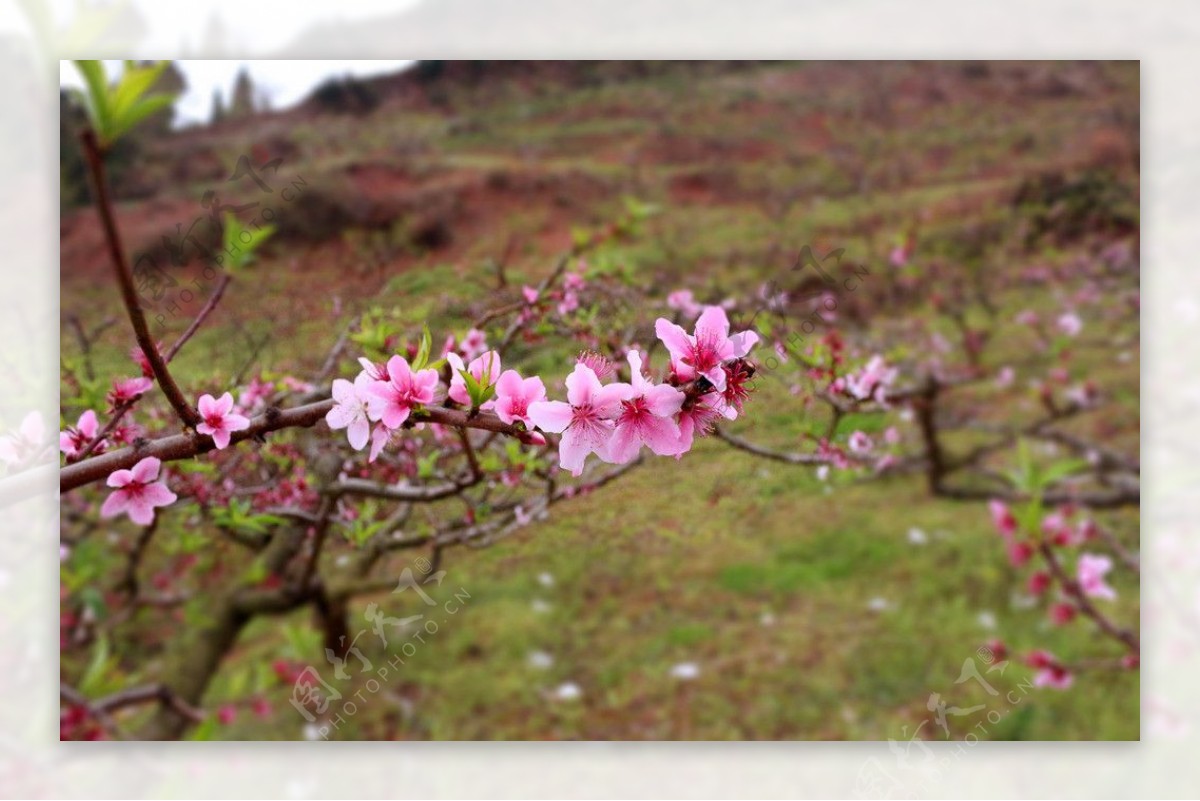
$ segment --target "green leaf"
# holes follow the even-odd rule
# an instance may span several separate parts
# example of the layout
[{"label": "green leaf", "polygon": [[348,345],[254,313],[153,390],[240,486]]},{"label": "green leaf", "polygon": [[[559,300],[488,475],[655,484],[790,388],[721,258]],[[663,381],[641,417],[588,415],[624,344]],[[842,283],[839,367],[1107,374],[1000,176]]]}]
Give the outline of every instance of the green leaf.
[{"label": "green leaf", "polygon": [[429,357],[431,346],[431,335],[427,324],[424,324],[418,351],[411,365],[413,372],[424,368]]},{"label": "green leaf", "polygon": [[102,689],[105,677],[111,660],[109,643],[106,635],[100,634],[97,638],[91,659],[85,672],[78,685],[78,691],[87,696],[92,696],[96,694]]},{"label": "green leaf", "polygon": [[170,63],[165,61],[143,66],[127,60],[121,76],[115,85],[109,85],[102,61],[75,61],[87,87],[86,104],[92,126],[100,141],[101,147],[107,147],[149,116],[169,106],[175,99],[175,95],[165,94],[146,95]]},{"label": "green leaf", "polygon": [[1045,487],[1061,479],[1078,472],[1088,466],[1085,461],[1077,459],[1067,459],[1052,464],[1045,468],[1041,476]]},{"label": "green leaf", "polygon": [[210,741],[215,739],[218,722],[215,715],[210,714],[200,723],[189,732],[186,737],[190,741]]}]

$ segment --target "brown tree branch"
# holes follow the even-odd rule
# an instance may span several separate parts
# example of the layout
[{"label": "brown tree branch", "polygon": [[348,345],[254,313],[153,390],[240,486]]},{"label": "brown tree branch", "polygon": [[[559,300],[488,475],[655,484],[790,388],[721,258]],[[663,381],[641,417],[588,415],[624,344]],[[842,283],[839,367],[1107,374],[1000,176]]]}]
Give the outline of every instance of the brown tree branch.
[{"label": "brown tree branch", "polygon": [[[60,472],[60,492],[65,492],[105,478],[117,469],[128,469],[143,458],[153,456],[165,462],[181,460],[211,451],[216,447],[211,438],[190,432],[139,443],[130,447],[110,452],[62,468]],[[262,414],[251,419],[249,428],[231,434],[231,445],[286,428],[311,426],[322,420],[334,404],[332,398],[290,409],[271,408]],[[438,407],[428,407],[410,418],[414,422],[430,422],[458,428],[473,428],[513,436],[527,443],[530,433],[516,425],[505,424],[492,413],[480,413],[473,417],[463,411]]]},{"label": "brown tree branch", "polygon": [[201,422],[200,416],[186,399],[167,367],[152,338],[138,297],[131,270],[125,255],[116,224],[106,178],[102,150],[94,131],[86,129],[81,136],[85,158],[88,165],[96,200],[110,255],[126,310],[138,342],[162,391],[182,422],[190,429]]}]

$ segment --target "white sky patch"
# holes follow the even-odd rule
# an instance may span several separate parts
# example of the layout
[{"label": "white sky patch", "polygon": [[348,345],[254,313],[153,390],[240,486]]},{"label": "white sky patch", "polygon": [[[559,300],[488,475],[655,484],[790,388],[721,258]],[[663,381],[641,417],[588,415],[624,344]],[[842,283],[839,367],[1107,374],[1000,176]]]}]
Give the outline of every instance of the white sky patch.
[{"label": "white sky patch", "polygon": [[[283,109],[294,105],[309,95],[314,88],[328,78],[349,76],[366,77],[396,72],[414,62],[403,60],[179,60],[175,63],[182,72],[188,86],[176,104],[177,120],[183,125],[207,122],[211,114],[214,91],[219,91],[228,106],[238,72],[245,67],[257,89],[266,96],[272,109]],[[65,87],[82,88],[82,79],[74,63],[64,60],[60,65],[60,84]],[[106,59],[106,70],[111,80],[119,74],[123,62]]]}]

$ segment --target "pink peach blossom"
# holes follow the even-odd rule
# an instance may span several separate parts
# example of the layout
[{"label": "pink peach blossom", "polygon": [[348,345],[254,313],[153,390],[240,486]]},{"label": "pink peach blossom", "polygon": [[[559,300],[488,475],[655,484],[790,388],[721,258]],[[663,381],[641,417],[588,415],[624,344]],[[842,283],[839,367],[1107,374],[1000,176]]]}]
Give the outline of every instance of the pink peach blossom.
[{"label": "pink peach blossom", "polygon": [[[578,291],[584,289],[588,283],[580,272],[576,271],[570,271],[564,274],[563,283],[564,289],[571,291]],[[578,265],[578,270],[583,270],[587,267],[586,263],[581,260]]]},{"label": "pink peach blossom", "polygon": [[1063,602],[1059,602],[1052,605],[1049,609],[1049,617],[1053,625],[1065,625],[1073,620],[1076,615],[1077,611],[1076,607],[1068,603]]},{"label": "pink peach blossom", "polygon": [[1079,316],[1073,312],[1066,312],[1059,317],[1057,321],[1057,326],[1061,332],[1070,337],[1075,337],[1081,332],[1083,325]]},{"label": "pink peach blossom", "polygon": [[1060,690],[1067,690],[1073,685],[1073,676],[1068,669],[1055,661],[1052,661],[1044,667],[1038,670],[1033,679],[1033,686],[1041,688],[1048,688]]},{"label": "pink peach blossom", "polygon": [[496,398],[494,410],[497,416],[507,425],[520,421],[529,426],[528,409],[532,403],[544,401],[546,397],[546,391],[542,379],[536,376],[523,379],[515,370],[508,370],[501,374],[496,384]]},{"label": "pink peach blossom", "polygon": [[375,381],[365,371],[358,375],[353,383],[344,379],[334,379],[332,386],[332,394],[335,404],[327,413],[325,419],[330,428],[334,430],[346,429],[349,442],[352,448],[359,451],[367,444],[370,434],[370,422],[368,414],[368,406],[371,395],[367,392]]},{"label": "pink peach blossom", "polygon": [[1027,589],[1031,595],[1039,596],[1045,592],[1050,586],[1052,582],[1050,574],[1045,571],[1038,570],[1031,574],[1027,583]]},{"label": "pink peach blossom", "polygon": [[563,293],[562,299],[558,305],[557,310],[560,315],[565,316],[578,309],[579,305],[578,294],[574,291],[568,290]]},{"label": "pink peach blossom", "polygon": [[848,440],[848,444],[851,451],[855,453],[862,454],[868,453],[874,448],[874,443],[868,435],[861,431],[855,431],[850,436]]},{"label": "pink peach blossom", "polygon": [[117,379],[112,382],[113,389],[108,393],[107,400],[111,408],[115,409],[135,400],[150,389],[153,385],[153,380],[143,377]]},{"label": "pink peach blossom", "polygon": [[397,355],[390,358],[386,366],[388,380],[374,380],[368,388],[368,411],[370,420],[380,420],[389,429],[398,428],[406,421],[414,407],[433,402],[438,380],[437,372],[432,369],[425,369],[414,372],[406,359]]},{"label": "pink peach blossom", "polygon": [[1038,321],[1037,313],[1030,309],[1025,309],[1016,315],[1014,320],[1017,324],[1029,326],[1033,326],[1037,325]]},{"label": "pink peach blossom", "polygon": [[105,501],[100,510],[101,517],[107,519],[124,512],[138,525],[148,525],[154,520],[155,508],[170,505],[178,498],[158,477],[161,463],[157,457],[146,457],[135,464],[132,469],[117,470],[107,477],[107,485],[116,489]]},{"label": "pink peach blossom", "polygon": [[[93,410],[89,409],[82,413],[75,427],[68,426],[64,431],[60,432],[60,451],[70,457],[75,457],[82,453],[96,436],[99,427],[96,415]],[[94,449],[95,453],[103,452],[104,446],[103,441]]]},{"label": "pink peach blossom", "polygon": [[993,523],[1001,535],[1006,539],[1010,539],[1017,531],[1017,522],[1015,517],[1007,505],[1003,502],[999,500],[992,500],[988,502]]},{"label": "pink peach blossom", "polygon": [[718,397],[712,393],[708,393],[694,400],[690,405],[680,410],[677,420],[680,432],[680,442],[679,451],[676,455],[677,459],[692,448],[695,436],[705,436],[712,430],[713,426],[722,415],[722,410],[717,407],[721,402]]},{"label": "pink peach blossom", "polygon": [[693,293],[688,289],[672,291],[667,297],[667,307],[678,310],[688,317],[693,317],[699,315],[703,308],[695,301]]},{"label": "pink peach blossom", "polygon": [[628,358],[631,371],[631,392],[622,401],[613,436],[609,442],[607,460],[617,464],[632,462],[644,445],[658,455],[677,455],[681,446],[679,426],[672,417],[679,412],[685,397],[684,393],[669,385],[655,385],[642,375],[642,357],[637,351],[630,351]]},{"label": "pink peach blossom", "polygon": [[1008,556],[1010,563],[1013,567],[1022,567],[1031,559],[1034,553],[1034,546],[1030,543],[1026,541],[1014,542],[1008,545]]},{"label": "pink peach blossom", "polygon": [[1109,600],[1114,600],[1117,596],[1116,592],[1104,581],[1104,577],[1112,568],[1112,561],[1108,556],[1085,553],[1080,555],[1077,566],[1077,580],[1081,590],[1088,596]]},{"label": "pink peach blossom", "polygon": [[239,405],[244,409],[250,410],[258,408],[264,405],[274,391],[274,383],[262,381],[256,376],[246,386],[239,396]]},{"label": "pink peach blossom", "polygon": [[200,414],[203,420],[196,428],[198,432],[212,437],[217,449],[225,449],[229,444],[232,433],[250,428],[249,419],[233,411],[234,402],[231,393],[226,392],[218,399],[214,399],[210,394],[201,395],[198,405]]},{"label": "pink peach blossom", "polygon": [[708,306],[701,314],[696,323],[694,334],[689,335],[679,326],[664,318],[656,320],[656,333],[671,355],[673,373],[684,380],[689,380],[702,375],[721,393],[726,388],[726,375],[723,365],[727,360],[744,357],[759,340],[758,334],[750,330],[730,336],[728,318],[724,309],[718,306]]},{"label": "pink peach blossom", "polygon": [[845,388],[849,394],[860,400],[866,400],[872,397],[883,402],[886,398],[886,390],[896,378],[898,371],[894,368],[889,368],[881,355],[874,355],[865,366],[858,371],[845,377]]},{"label": "pink peach blossom", "polygon": [[587,455],[594,453],[606,460],[607,446],[615,428],[614,421],[621,409],[621,401],[629,397],[633,387],[627,384],[613,384],[602,386],[595,373],[585,365],[577,363],[573,371],[567,378],[568,402],[552,401],[541,401],[530,404],[527,417],[542,431],[562,434],[559,453],[561,467],[576,476],[581,475]]},{"label": "pink peach blossom", "polygon": [[482,331],[472,327],[464,338],[461,347],[463,356],[468,360],[472,359],[481,354],[487,349],[486,338],[486,334]]},{"label": "pink peach blossom", "polygon": [[13,468],[32,463],[49,456],[52,451],[46,435],[46,429],[41,413],[34,409],[26,414],[17,430],[0,436],[0,460]]}]

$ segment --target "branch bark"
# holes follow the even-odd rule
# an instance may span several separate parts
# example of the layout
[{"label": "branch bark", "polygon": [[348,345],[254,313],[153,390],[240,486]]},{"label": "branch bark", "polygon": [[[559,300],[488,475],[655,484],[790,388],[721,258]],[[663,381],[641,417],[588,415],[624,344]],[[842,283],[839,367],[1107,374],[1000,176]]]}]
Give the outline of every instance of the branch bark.
[{"label": "branch bark", "polygon": [[106,178],[102,150],[94,131],[86,129],[81,136],[85,158],[91,177],[97,205],[111,258],[125,307],[137,340],[162,391],[180,419],[187,427],[193,428],[201,422],[200,416],[186,399],[170,372],[151,335],[137,294],[131,269],[126,257],[116,224]]}]

